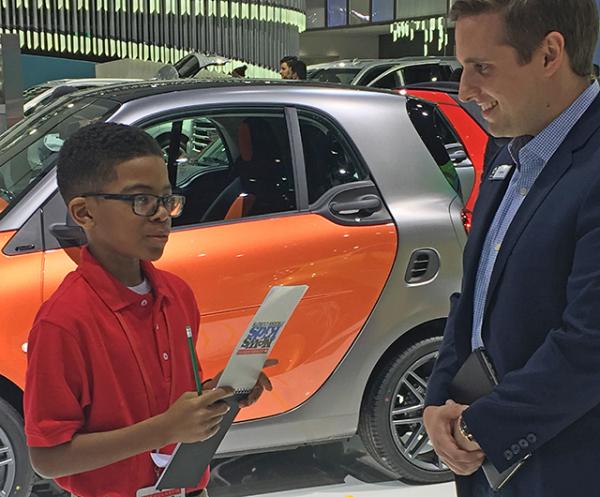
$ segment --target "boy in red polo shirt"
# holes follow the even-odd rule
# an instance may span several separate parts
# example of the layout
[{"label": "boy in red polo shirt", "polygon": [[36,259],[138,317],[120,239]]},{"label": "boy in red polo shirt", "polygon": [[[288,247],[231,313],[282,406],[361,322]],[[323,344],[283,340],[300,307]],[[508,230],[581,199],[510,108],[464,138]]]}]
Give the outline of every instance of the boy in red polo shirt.
[{"label": "boy in red polo shirt", "polygon": [[[116,124],[100,123],[84,127],[65,142],[58,157],[57,176],[59,188],[71,215],[87,234],[88,246],[82,249],[80,266],[68,276],[39,311],[29,337],[27,378],[24,401],[26,434],[32,465],[39,474],[56,479],[61,487],[80,497],[135,497],[143,489],[154,485],[160,472],[151,458],[152,452],[171,452],[175,443],[202,441],[215,434],[228,407],[222,400],[232,394],[231,388],[214,388],[215,380],[206,381],[203,395],[197,395],[185,328],[192,327],[195,343],[200,320],[195,298],[189,286],[176,276],[157,269],[149,262],[160,259],[169,235],[171,218],[181,214],[185,198],[172,194],[161,147],[141,129]],[[252,404],[271,383],[263,373],[245,404]],[[202,495],[208,480],[208,470],[195,488],[186,489],[187,495]]]}]

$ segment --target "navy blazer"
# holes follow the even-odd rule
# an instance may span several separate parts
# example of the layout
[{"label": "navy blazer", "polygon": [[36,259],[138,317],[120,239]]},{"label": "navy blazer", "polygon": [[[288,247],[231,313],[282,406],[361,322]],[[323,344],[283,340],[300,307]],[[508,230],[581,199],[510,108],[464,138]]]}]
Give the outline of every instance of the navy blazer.
[{"label": "navy blazer", "polygon": [[[528,455],[532,455],[507,485],[508,492],[525,497],[587,497],[600,494],[596,471],[600,471],[600,100],[599,96],[578,122],[540,174],[510,225],[496,260],[488,292],[481,335],[501,382],[492,393],[476,402],[464,413],[465,421],[488,458],[501,471]],[[474,211],[472,229],[464,252],[462,293],[451,296],[451,308],[439,357],[429,382],[426,405],[442,405],[449,397],[447,385],[470,353],[475,279],[485,237],[510,180],[494,181],[485,176]],[[495,159],[493,165],[514,163],[505,147]],[[460,496],[468,494],[469,478],[456,478]]]}]

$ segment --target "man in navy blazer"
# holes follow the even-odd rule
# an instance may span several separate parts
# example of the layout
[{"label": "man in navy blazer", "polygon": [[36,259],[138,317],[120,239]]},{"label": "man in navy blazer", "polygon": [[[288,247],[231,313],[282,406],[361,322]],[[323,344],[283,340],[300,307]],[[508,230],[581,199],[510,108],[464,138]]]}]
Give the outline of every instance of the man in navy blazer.
[{"label": "man in navy blazer", "polygon": [[[464,67],[459,98],[478,103],[493,135],[513,138],[499,153],[482,178],[471,231],[464,253],[464,273],[461,293],[453,295],[441,350],[429,383],[423,419],[434,449],[457,476],[457,490],[460,497],[588,497],[600,495],[600,253],[600,88],[592,76],[592,59],[598,35],[598,15],[595,0],[455,0],[450,16],[456,21],[456,55]],[[453,403],[449,391],[451,380],[473,350],[484,346],[500,381],[492,393],[467,406]],[[500,472],[525,459],[523,465],[497,494],[491,490],[480,467],[485,456]]]}]

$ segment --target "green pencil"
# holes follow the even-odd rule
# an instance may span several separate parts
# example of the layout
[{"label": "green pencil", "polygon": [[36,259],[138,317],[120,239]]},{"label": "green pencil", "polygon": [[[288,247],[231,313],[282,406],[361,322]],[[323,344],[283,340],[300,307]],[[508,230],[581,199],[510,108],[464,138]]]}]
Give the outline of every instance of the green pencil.
[{"label": "green pencil", "polygon": [[187,339],[193,368],[193,372],[196,385],[196,388],[198,395],[202,395],[202,384],[200,380],[199,373],[199,368],[193,341],[192,331],[191,326],[187,325],[186,330]]}]

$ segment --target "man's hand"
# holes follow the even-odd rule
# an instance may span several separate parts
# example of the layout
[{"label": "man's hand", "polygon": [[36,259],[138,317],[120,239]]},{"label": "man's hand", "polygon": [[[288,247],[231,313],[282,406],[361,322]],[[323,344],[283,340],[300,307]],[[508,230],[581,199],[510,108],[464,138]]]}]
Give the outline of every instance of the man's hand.
[{"label": "man's hand", "polygon": [[[461,414],[468,406],[459,405],[449,400],[444,406],[428,406],[424,411],[423,420],[432,445],[435,451],[438,455],[455,474],[465,476],[472,474],[477,471],[483,462],[485,456],[480,448],[473,450],[466,450],[458,445],[457,440],[454,435],[454,431]],[[462,437],[459,431],[457,435]]]},{"label": "man's hand", "polygon": [[[239,402],[240,407],[244,408],[249,406],[255,403],[260,397],[265,389],[272,392],[272,385],[268,377],[262,370],[255,385],[247,397],[243,400]],[[264,368],[272,367],[278,364],[278,359],[269,359],[264,363]]]}]

